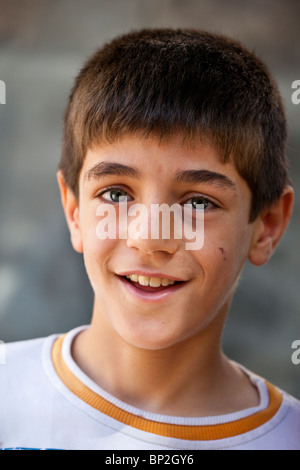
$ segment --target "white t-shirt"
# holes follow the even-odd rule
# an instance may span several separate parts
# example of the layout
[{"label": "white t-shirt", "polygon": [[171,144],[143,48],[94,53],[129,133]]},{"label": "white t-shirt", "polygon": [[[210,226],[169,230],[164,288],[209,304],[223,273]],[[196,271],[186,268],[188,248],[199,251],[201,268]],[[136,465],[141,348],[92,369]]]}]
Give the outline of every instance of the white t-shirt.
[{"label": "white t-shirt", "polygon": [[300,402],[249,371],[246,371],[259,392],[260,402],[258,406],[233,413],[220,416],[193,418],[164,416],[143,411],[121,401],[103,390],[81,371],[71,356],[71,344],[74,337],[84,326],[73,330],[65,335],[54,335],[44,338],[6,344],[6,364],[0,364],[0,448],[70,449],[145,450],[255,449],[270,450],[300,450]]}]

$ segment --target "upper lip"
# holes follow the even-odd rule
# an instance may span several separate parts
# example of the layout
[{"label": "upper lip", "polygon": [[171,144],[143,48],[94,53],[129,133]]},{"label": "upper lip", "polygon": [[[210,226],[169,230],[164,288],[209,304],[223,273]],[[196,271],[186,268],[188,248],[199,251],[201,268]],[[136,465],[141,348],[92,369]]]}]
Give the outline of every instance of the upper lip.
[{"label": "upper lip", "polygon": [[121,271],[123,272],[117,273],[120,276],[128,276],[134,274],[135,274],[148,277],[157,278],[161,278],[184,282],[185,281],[184,279],[160,272],[153,272],[145,271],[137,269],[138,270]]}]

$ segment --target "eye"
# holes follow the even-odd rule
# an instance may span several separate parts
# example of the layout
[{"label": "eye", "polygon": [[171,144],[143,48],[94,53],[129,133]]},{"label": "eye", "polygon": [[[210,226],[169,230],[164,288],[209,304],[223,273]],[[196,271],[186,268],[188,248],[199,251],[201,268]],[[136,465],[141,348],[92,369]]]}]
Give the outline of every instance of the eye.
[{"label": "eye", "polygon": [[[203,205],[203,208],[205,211],[210,210],[217,208],[217,205],[214,203],[209,199],[203,196],[196,196],[198,197],[193,197],[189,199],[184,203],[187,205],[191,205],[193,210],[201,210]],[[197,205],[200,205],[202,206],[197,208]]]},{"label": "eye", "polygon": [[124,190],[120,188],[105,188],[107,189],[103,191],[97,195],[98,199],[99,197],[107,201],[115,203],[121,203],[126,202],[129,197],[128,193]]}]

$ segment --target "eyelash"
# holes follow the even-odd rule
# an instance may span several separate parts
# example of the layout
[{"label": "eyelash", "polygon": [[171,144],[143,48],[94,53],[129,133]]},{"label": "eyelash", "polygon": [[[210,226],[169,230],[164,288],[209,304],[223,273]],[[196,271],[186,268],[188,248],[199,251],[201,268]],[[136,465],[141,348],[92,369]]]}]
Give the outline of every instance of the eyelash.
[{"label": "eyelash", "polygon": [[[201,195],[196,195],[198,196],[190,197],[185,203],[185,205],[188,201],[192,201],[194,199],[202,201],[197,204],[202,204],[211,206],[210,208],[204,207],[204,210],[207,211],[218,209],[218,208],[217,204],[213,202],[213,201],[206,197]],[[194,208],[194,210],[198,210],[196,209]],[[204,201],[206,202],[203,202]]]},{"label": "eyelash", "polygon": [[[201,202],[198,204],[202,204],[206,205],[205,210],[205,211],[217,209],[219,208],[219,206],[209,198],[201,195],[197,195],[195,196],[189,197],[184,204],[188,204],[186,203],[193,200],[193,199],[205,201],[206,202]],[[102,196],[106,193],[109,193],[113,191],[117,191],[121,192],[126,195],[128,195],[127,191],[119,187],[108,187],[96,194],[96,198],[102,199],[106,201],[110,202],[114,204],[118,204],[118,202],[114,201],[109,201]],[[208,205],[213,206],[209,209],[206,209]],[[196,209],[194,208],[194,210],[198,210]]]},{"label": "eyelash", "polygon": [[[108,187],[103,190],[100,192],[96,194],[96,198],[104,199],[106,201],[108,200],[103,197],[103,195],[106,193],[108,193],[112,191],[117,191],[128,194],[127,191],[120,187],[115,187],[111,186],[113,187]],[[107,201],[116,204],[118,204],[118,202],[114,201]]]}]

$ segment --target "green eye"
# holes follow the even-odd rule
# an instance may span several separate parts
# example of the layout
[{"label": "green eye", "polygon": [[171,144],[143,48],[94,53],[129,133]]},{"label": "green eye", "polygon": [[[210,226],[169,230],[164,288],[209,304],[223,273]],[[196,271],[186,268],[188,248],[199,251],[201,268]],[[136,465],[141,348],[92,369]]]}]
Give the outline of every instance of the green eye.
[{"label": "green eye", "polygon": [[100,195],[103,199],[108,200],[115,203],[121,203],[126,201],[128,197],[128,194],[123,190],[116,188],[114,189],[107,190]]}]

